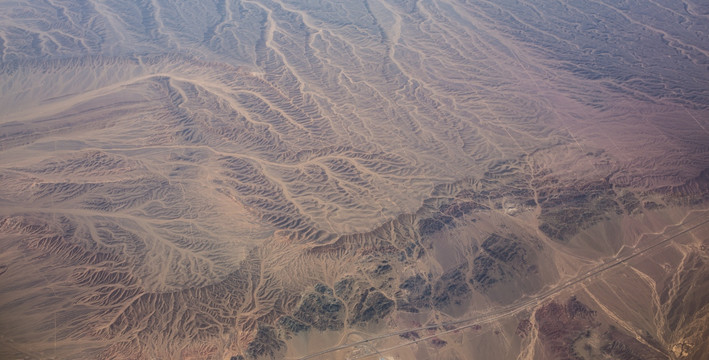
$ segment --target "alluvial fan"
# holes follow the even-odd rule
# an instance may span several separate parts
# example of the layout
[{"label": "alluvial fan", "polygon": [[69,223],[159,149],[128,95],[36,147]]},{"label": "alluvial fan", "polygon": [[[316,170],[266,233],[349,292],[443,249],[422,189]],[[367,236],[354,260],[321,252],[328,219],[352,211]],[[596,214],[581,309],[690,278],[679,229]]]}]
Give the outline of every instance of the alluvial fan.
[{"label": "alluvial fan", "polygon": [[709,115],[709,7],[698,0],[495,0],[454,1],[446,0],[235,0],[39,1],[0,2],[0,358],[17,359],[600,359],[702,359],[709,351]]}]

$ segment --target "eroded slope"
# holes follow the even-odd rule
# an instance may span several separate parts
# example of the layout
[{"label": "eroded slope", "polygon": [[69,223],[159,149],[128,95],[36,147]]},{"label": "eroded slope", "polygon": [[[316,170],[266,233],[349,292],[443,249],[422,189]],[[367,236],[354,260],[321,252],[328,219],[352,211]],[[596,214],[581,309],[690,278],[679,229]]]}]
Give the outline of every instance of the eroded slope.
[{"label": "eroded slope", "polygon": [[44,358],[274,358],[341,354],[368,356],[374,348],[358,341],[383,334],[377,351],[401,351],[401,356],[431,358],[434,351],[451,358],[652,357],[698,358],[707,347],[700,334],[706,334],[706,228],[701,228],[709,186],[709,142],[707,12],[698,2],[526,1],[203,1],[194,4],[156,0],[135,2],[57,1],[0,4],[0,287],[2,356]]}]

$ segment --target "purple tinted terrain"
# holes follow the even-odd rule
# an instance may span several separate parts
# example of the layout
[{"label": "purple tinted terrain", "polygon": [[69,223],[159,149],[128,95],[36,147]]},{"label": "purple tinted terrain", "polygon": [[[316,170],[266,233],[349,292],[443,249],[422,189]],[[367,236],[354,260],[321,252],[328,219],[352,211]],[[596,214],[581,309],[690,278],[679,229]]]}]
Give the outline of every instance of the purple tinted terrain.
[{"label": "purple tinted terrain", "polygon": [[0,358],[59,359],[328,359],[332,358],[549,359],[700,359],[709,352],[709,120],[709,7],[697,0],[361,1],[115,1],[30,1],[0,3]]}]

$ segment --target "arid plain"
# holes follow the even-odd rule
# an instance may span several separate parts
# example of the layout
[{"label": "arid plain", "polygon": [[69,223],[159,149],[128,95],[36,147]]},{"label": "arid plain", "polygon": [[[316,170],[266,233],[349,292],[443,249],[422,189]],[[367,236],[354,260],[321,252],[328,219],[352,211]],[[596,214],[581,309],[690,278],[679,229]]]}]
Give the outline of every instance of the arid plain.
[{"label": "arid plain", "polygon": [[706,359],[709,349],[709,9],[701,0],[551,0],[175,1],[171,0],[33,1],[0,2],[0,359]]}]

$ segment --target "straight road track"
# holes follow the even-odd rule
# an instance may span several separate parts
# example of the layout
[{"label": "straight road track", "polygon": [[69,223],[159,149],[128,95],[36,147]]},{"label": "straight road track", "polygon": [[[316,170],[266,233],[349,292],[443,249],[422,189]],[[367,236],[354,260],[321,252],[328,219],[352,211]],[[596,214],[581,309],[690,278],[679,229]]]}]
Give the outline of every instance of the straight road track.
[{"label": "straight road track", "polygon": [[411,328],[383,334],[362,340],[336,346],[298,358],[300,360],[314,359],[333,352],[348,348],[366,344],[370,342],[404,334],[408,332],[435,329],[445,326],[457,326],[451,329],[385,349],[379,352],[386,352],[437,336],[492,321],[515,314],[558,294],[563,291],[575,285],[628,262],[633,259],[672,241],[678,237],[703,226],[709,223],[709,218],[700,218],[674,225],[678,228],[686,228],[668,236],[664,233],[657,236],[656,238],[667,237],[646,247],[636,250],[631,254],[600,265],[587,272],[545,291],[507,306],[499,308],[490,312],[463,319],[415,328]]}]

